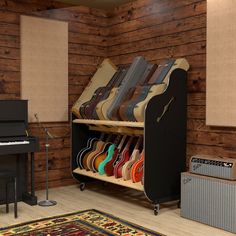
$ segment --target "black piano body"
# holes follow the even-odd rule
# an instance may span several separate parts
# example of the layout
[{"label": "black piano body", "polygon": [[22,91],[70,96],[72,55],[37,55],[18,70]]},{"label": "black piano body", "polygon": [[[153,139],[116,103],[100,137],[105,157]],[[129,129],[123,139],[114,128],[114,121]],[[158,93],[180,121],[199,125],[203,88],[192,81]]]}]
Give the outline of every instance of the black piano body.
[{"label": "black piano body", "polygon": [[[28,100],[0,100],[0,170],[9,170],[16,171],[18,180],[18,200],[23,201],[31,205],[37,205],[37,197],[35,196],[34,177],[34,152],[39,151],[39,141],[37,137],[29,136],[28,133]],[[0,204],[4,203],[5,199],[5,187],[2,180],[0,180]],[[28,191],[28,168],[29,170],[28,162],[29,164],[28,157],[30,153],[31,172],[30,170],[31,182],[31,192]],[[13,185],[10,191],[10,200],[13,201]]]}]

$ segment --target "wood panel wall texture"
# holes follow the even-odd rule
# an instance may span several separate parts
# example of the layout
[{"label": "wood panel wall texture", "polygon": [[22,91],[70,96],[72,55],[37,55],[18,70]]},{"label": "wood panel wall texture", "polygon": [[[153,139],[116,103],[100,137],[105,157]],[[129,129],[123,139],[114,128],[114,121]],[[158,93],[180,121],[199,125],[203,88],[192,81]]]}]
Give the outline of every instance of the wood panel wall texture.
[{"label": "wood panel wall texture", "polygon": [[[69,110],[73,103],[77,98],[89,80],[89,78],[96,70],[97,65],[101,62],[106,55],[106,31],[106,17],[102,11],[96,10],[90,10],[84,7],[79,7],[68,9],[64,9],[67,5],[51,1],[41,0],[19,0],[15,1],[9,0],[0,0],[0,99],[20,99],[20,24],[20,14],[33,15],[69,21]],[[71,176],[70,167],[70,124],[65,122],[63,123],[49,123],[44,125],[58,138],[50,141],[49,164],[50,171],[49,176],[49,186],[53,187],[72,184],[75,183]],[[44,134],[42,130],[38,128],[36,124],[31,124],[30,127],[31,134],[40,137],[41,152],[36,155],[35,169],[36,173],[36,188],[41,189],[45,187],[45,173]],[[52,10],[56,8],[62,8],[62,9]]]},{"label": "wood panel wall texture", "polygon": [[[206,0],[180,0],[176,1],[168,0],[141,0],[123,5],[108,13],[98,10],[93,10],[83,7],[75,7],[68,9],[47,10],[48,7],[55,8],[59,5],[48,4],[44,1],[35,0],[26,4],[27,0],[21,1],[0,1],[0,99],[9,98],[19,98],[20,89],[19,56],[19,12],[28,13],[34,11],[38,11],[37,15],[56,19],[69,21],[69,109],[79,96],[102,59],[108,56],[118,65],[131,63],[132,59],[138,55],[143,55],[149,60],[157,63],[162,59],[168,57],[186,57],[191,66],[188,79],[188,116],[187,153],[188,157],[197,153],[219,155],[223,157],[236,158],[236,128],[213,128],[205,126],[206,58]],[[70,153],[70,127],[68,123],[57,123],[52,125],[47,124],[53,134],[59,137],[51,142],[50,161],[50,186],[59,186],[73,183],[70,173],[69,163]],[[36,183],[38,188],[44,188],[44,152],[37,154],[36,163]],[[33,124],[31,128],[33,134],[43,137],[43,132]],[[43,146],[43,139],[40,144]]]}]

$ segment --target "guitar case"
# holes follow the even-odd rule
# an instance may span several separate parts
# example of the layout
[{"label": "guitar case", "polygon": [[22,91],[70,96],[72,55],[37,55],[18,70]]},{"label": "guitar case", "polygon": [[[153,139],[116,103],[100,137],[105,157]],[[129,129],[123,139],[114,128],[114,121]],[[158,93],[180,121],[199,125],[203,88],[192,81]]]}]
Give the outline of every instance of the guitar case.
[{"label": "guitar case", "polygon": [[171,73],[169,85],[165,92],[152,98],[147,105],[145,112],[145,139],[144,143],[145,147],[145,157],[149,157],[144,159],[144,190],[147,198],[155,204],[179,199],[180,195],[180,176],[181,172],[185,171],[186,153],[186,135],[187,113],[187,72],[182,69],[176,69]]}]

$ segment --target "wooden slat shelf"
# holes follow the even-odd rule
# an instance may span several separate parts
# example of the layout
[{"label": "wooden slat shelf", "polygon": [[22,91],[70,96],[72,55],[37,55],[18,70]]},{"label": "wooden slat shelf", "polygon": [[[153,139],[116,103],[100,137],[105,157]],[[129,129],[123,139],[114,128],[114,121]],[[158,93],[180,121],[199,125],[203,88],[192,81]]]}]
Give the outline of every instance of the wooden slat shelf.
[{"label": "wooden slat shelf", "polygon": [[90,125],[95,125],[100,126],[102,125],[107,126],[124,127],[142,128],[144,128],[144,122],[138,122],[120,121],[102,120],[83,119],[82,119],[75,119],[74,118],[73,123],[85,124]]},{"label": "wooden slat shelf", "polygon": [[137,190],[142,191],[144,191],[143,185],[140,183],[142,182],[134,183],[130,180],[124,181],[123,179],[119,178],[117,179],[113,176],[100,175],[99,173],[94,173],[91,171],[82,170],[79,168],[78,168],[73,171],[73,172],[78,174],[93,178],[104,181],[119,185],[123,186]]}]

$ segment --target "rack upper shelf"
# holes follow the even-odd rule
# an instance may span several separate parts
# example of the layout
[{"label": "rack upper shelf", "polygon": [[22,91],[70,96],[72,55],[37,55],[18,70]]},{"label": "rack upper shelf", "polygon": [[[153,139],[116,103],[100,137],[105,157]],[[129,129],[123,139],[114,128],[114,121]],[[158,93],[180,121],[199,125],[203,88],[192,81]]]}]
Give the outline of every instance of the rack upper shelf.
[{"label": "rack upper shelf", "polygon": [[83,119],[75,119],[74,118],[73,123],[85,124],[90,125],[104,126],[108,126],[123,127],[144,128],[144,122],[138,122],[120,121],[102,120]]}]

